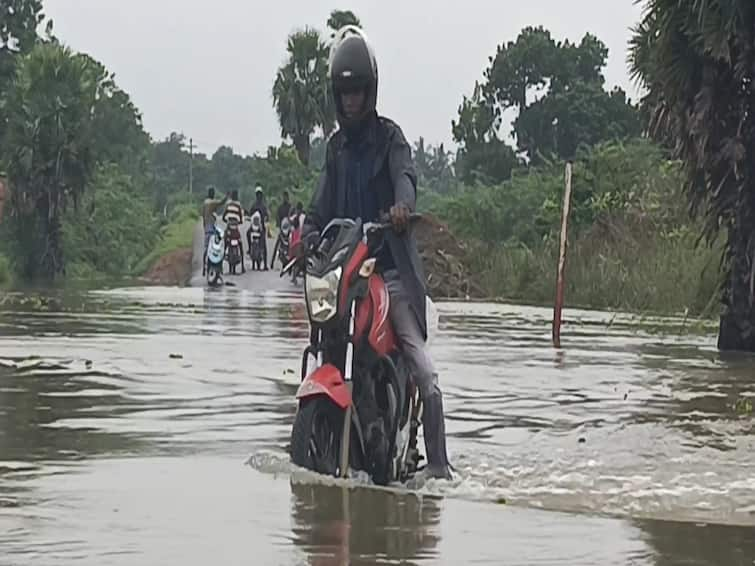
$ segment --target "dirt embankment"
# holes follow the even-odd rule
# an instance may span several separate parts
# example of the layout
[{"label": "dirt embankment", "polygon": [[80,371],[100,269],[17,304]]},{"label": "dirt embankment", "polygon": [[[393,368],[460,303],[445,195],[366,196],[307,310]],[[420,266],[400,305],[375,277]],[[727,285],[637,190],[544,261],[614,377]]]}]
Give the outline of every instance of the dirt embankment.
[{"label": "dirt embankment", "polygon": [[433,216],[428,214],[423,214],[423,219],[413,228],[423,262],[429,295],[434,298],[484,298],[486,294],[476,279],[476,274],[472,269],[470,263],[470,250],[467,245],[457,238],[449,231],[448,227]]},{"label": "dirt embankment", "polygon": [[191,277],[192,271],[192,248],[188,247],[176,250],[167,254],[159,259],[148,271],[143,278],[146,282],[156,285],[167,286],[183,286],[187,285]]}]

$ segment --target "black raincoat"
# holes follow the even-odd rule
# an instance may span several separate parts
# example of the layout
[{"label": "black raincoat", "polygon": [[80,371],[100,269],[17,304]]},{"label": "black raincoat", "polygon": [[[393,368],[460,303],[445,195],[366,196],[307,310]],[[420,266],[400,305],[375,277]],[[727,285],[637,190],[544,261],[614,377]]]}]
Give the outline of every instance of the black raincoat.
[{"label": "black raincoat", "polygon": [[[386,118],[375,115],[369,122],[365,133],[375,155],[373,170],[368,185],[368,190],[375,191],[381,213],[387,213],[394,204],[403,203],[412,211],[416,210],[417,182],[410,147],[398,125]],[[347,183],[347,166],[348,152],[344,149],[347,135],[340,129],[327,141],[326,160],[305,224],[305,231],[315,228],[321,231],[332,218],[346,217]],[[392,255],[401,280],[408,295],[420,328],[425,338],[427,333],[426,312],[426,290],[423,268],[414,237],[410,229],[399,235],[391,231],[386,232],[385,239]]]}]

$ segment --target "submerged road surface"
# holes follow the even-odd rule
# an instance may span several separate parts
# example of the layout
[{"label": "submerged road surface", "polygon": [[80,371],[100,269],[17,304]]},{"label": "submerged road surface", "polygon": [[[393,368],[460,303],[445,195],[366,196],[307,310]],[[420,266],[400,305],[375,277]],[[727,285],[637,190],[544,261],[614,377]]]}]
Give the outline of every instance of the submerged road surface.
[{"label": "submerged road surface", "polygon": [[0,566],[140,565],[463,564],[585,566],[752,566],[755,555],[755,357],[718,355],[714,336],[678,334],[679,320],[658,318],[651,333],[628,318],[601,312],[567,311],[562,351],[550,344],[550,310],[515,305],[440,303],[440,329],[432,347],[446,401],[449,451],[458,475],[452,482],[432,482],[415,493],[404,488],[376,489],[358,478],[339,483],[292,468],[287,455],[300,355],[309,333],[300,291],[275,276],[255,273],[233,279],[251,283],[227,288],[131,288],[84,292],[50,292],[55,301],[6,294],[0,305]]},{"label": "submerged road surface", "polygon": [[[280,278],[280,263],[276,260],[274,269],[266,271],[252,271],[251,266],[251,261],[248,255],[248,249],[246,241],[246,232],[250,225],[246,221],[242,226],[242,238],[245,257],[246,273],[242,275],[240,265],[237,269],[238,275],[229,275],[226,262],[224,272],[224,278],[228,286],[249,291],[283,291],[297,289],[289,278]],[[202,274],[202,261],[204,249],[203,227],[200,221],[195,229],[193,248],[192,273],[190,285],[194,287],[203,287],[207,284]],[[270,237],[267,241],[268,255],[268,266],[271,261],[276,239]]]}]

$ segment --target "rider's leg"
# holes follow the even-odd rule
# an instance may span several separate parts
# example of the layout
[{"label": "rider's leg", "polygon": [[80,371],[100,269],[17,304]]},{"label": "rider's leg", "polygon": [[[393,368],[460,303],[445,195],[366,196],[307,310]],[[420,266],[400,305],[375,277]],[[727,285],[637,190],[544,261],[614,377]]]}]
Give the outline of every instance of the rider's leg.
[{"label": "rider's leg", "polygon": [[411,372],[420,391],[423,404],[422,420],[427,458],[427,472],[432,477],[450,479],[450,473],[446,445],[442,392],[439,387],[436,373],[419,325],[397,271],[391,270],[385,274],[385,280],[390,296],[390,315],[393,326]]},{"label": "rider's leg", "polygon": [[275,243],[271,261],[270,264],[270,269],[273,269],[278,252],[280,242],[280,238],[278,238]]},{"label": "rider's leg", "polygon": [[262,261],[264,270],[268,270],[267,235],[267,229],[264,225],[261,236],[262,252]]},{"label": "rider's leg", "polygon": [[204,238],[204,246],[202,266],[202,275],[204,276],[206,273],[207,256],[209,243],[211,235],[211,232],[205,229]]}]

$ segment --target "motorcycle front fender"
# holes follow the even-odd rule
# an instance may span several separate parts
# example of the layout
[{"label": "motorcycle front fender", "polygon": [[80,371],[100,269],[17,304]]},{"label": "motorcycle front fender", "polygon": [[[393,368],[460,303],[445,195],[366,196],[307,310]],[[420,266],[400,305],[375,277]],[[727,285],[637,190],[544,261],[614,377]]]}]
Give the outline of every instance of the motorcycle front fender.
[{"label": "motorcycle front fender", "polygon": [[326,395],[337,405],[344,410],[353,404],[351,394],[339,369],[331,364],[326,364],[317,369],[304,379],[300,385],[296,394],[297,399],[304,399],[320,395]]}]

